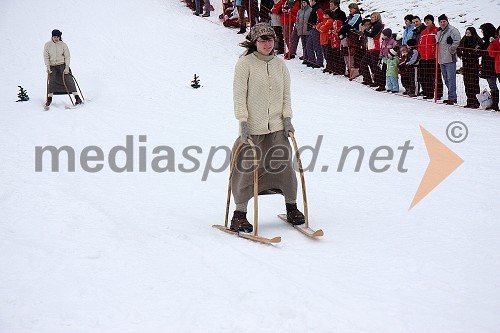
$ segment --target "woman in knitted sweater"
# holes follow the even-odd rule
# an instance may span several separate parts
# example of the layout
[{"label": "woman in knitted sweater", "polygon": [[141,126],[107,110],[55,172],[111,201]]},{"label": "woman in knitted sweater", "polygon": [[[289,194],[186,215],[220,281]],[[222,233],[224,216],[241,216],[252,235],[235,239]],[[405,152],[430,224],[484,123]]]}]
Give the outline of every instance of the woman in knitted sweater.
[{"label": "woman in knitted sweater", "polygon": [[77,92],[75,83],[70,73],[70,54],[68,46],[62,41],[62,32],[56,29],[53,29],[51,40],[44,44],[44,62],[46,66],[46,70],[49,77],[48,93],[45,105],[47,107],[51,104],[53,94],[59,95],[70,93],[74,95],[77,104],[81,104],[82,102]]},{"label": "woman in knitted sweater", "polygon": [[276,37],[273,28],[266,23],[259,23],[253,27],[248,35],[247,40],[240,45],[247,49],[245,53],[236,64],[233,85],[234,113],[240,124],[240,135],[234,144],[232,158],[236,158],[236,166],[231,181],[232,191],[236,206],[231,222],[230,230],[249,232],[253,231],[253,227],[246,218],[247,203],[253,196],[253,165],[251,149],[249,145],[245,145],[238,155],[234,157],[234,152],[241,142],[247,143],[250,138],[256,146],[259,157],[259,191],[273,190],[284,195],[289,223],[296,225],[305,223],[304,215],[297,209],[296,201],[297,191],[297,181],[291,161],[292,153],[288,139],[289,133],[295,132],[291,122],[292,113],[290,91],[290,76],[284,61],[274,56],[274,44]]}]

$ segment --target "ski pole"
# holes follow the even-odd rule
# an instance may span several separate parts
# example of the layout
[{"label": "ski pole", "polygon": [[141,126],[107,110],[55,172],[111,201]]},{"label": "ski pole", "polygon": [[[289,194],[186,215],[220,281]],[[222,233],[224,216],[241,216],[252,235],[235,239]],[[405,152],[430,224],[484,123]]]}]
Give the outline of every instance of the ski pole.
[{"label": "ski pole", "polygon": [[243,146],[243,145],[242,141],[237,147],[233,154],[230,168],[230,172],[228,186],[227,197],[226,206],[225,225],[226,229],[228,226],[228,220],[229,210],[231,195],[231,182],[235,166],[235,162],[236,158],[241,150]]},{"label": "ski pole", "polygon": [[309,228],[308,211],[307,200],[306,189],[305,178],[299,151],[298,146],[293,133],[289,131],[289,135],[293,144],[297,159],[299,170],[301,182],[303,200],[304,208],[305,224],[304,228]]},{"label": "ski pole", "polygon": [[248,139],[248,143],[249,143],[252,149],[254,160],[254,173],[253,171],[254,177],[254,236],[257,236],[258,232],[258,163],[256,147],[251,139]]},{"label": "ski pole", "polygon": [[69,73],[75,82],[78,88],[80,95],[83,100],[85,100],[85,99],[78,83],[76,79],[72,73],[71,68],[70,67]]},{"label": "ski pole", "polygon": [[71,94],[68,89],[67,85],[65,81],[65,75],[63,70],[62,75],[62,79],[67,93],[73,106],[75,106],[75,104],[72,99]]},{"label": "ski pole", "polygon": [[48,93],[49,89],[49,80],[50,74],[51,73],[47,72],[46,88],[46,100],[47,102],[49,91]]},{"label": "ski pole", "polygon": [[[258,237],[258,163],[256,147],[251,139],[249,139],[248,143],[251,147],[253,153],[254,161],[254,172],[253,170],[254,178],[254,231],[253,235]],[[237,147],[232,157],[228,186],[226,206],[225,225],[226,229],[228,226],[228,219],[230,202],[231,192],[231,182],[233,175],[237,158],[243,147],[245,143],[240,143]]]}]

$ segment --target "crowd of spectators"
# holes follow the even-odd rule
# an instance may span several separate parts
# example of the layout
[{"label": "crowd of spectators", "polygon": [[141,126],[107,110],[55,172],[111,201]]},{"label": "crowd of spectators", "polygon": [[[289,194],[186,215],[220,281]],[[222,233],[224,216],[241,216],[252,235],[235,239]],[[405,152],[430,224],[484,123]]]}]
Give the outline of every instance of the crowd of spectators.
[{"label": "crowd of spectators", "polygon": [[[498,111],[499,96],[500,54],[499,28],[488,22],[479,25],[482,38],[474,27],[467,27],[463,37],[444,13],[436,18],[431,14],[424,15],[423,22],[419,16],[410,14],[404,15],[404,28],[397,33],[383,23],[381,13],[373,12],[366,16],[356,3],[349,3],[347,15],[340,7],[340,0],[262,0],[260,4],[255,0],[223,0],[223,12],[219,17],[225,26],[239,28],[238,33],[245,34],[248,24],[252,26],[259,22],[269,23],[273,28],[277,37],[275,48],[277,54],[282,54],[285,59],[299,58],[305,66],[318,69],[329,75],[343,75],[352,80],[360,75],[362,84],[372,87],[379,92],[401,93],[410,97],[439,100],[448,105],[457,104],[457,75],[462,75],[465,89],[466,108],[479,108],[480,79],[485,79],[488,84],[491,104],[487,109]],[[210,5],[209,0],[185,0],[187,4],[193,6],[195,15],[202,14],[200,1],[204,2],[205,16]],[[301,41],[302,55],[296,54]],[[448,95],[443,100],[445,88]],[[461,63],[461,67],[457,69],[457,63]]]}]

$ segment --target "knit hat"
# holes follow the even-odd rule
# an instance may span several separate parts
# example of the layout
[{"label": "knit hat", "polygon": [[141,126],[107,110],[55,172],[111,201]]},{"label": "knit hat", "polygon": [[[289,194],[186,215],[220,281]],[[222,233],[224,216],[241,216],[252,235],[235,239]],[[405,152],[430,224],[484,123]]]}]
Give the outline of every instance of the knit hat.
[{"label": "knit hat", "polygon": [[52,31],[52,37],[57,36],[57,37],[61,37],[62,36],[62,32],[59,30],[55,29],[53,30]]},{"label": "knit hat", "polygon": [[398,54],[398,53],[394,48],[390,48],[392,49],[389,49],[389,53],[393,55],[394,56]]},{"label": "knit hat", "polygon": [[258,23],[251,28],[250,32],[247,36],[246,38],[252,42],[256,41],[258,37],[265,36],[271,36],[275,39],[277,39],[274,29],[267,23]]},{"label": "knit hat", "polygon": [[434,16],[430,14],[429,14],[424,17],[424,21],[426,20],[430,20],[433,24],[434,22]]},{"label": "knit hat", "polygon": [[414,39],[412,38],[407,41],[407,46],[413,47],[417,45],[417,41]]},{"label": "knit hat", "polygon": [[382,33],[384,35],[388,37],[391,37],[392,35],[392,30],[389,28],[387,28],[383,30]]},{"label": "knit hat", "polygon": [[444,14],[443,14],[438,17],[438,21],[444,20],[448,21],[448,17]]}]

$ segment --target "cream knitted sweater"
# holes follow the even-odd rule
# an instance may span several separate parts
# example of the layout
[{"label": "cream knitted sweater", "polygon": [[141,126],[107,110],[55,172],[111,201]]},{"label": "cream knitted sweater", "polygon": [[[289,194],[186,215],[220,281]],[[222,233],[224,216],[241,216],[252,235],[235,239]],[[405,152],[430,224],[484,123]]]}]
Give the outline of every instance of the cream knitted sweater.
[{"label": "cream knitted sweater", "polygon": [[46,66],[54,66],[64,64],[68,67],[70,66],[70,54],[69,49],[66,44],[62,41],[55,43],[52,41],[50,41],[45,44],[44,49],[44,61]]},{"label": "cream knitted sweater", "polygon": [[284,129],[283,122],[283,118],[292,116],[290,89],[290,79],[289,72],[284,61],[273,56],[264,56],[256,52],[251,54],[241,57],[237,63],[235,69],[233,85],[233,95],[235,116],[240,122],[247,121],[249,129],[251,135],[261,135],[276,132]]}]

